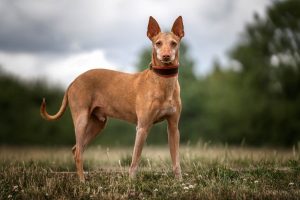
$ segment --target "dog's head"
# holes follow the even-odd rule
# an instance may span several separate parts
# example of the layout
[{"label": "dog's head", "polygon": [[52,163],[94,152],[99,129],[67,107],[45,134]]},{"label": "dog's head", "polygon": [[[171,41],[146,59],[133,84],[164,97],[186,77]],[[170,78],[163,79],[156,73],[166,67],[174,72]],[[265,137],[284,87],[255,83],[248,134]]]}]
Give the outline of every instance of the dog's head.
[{"label": "dog's head", "polygon": [[178,65],[178,56],[179,46],[181,39],[184,35],[184,29],[183,24],[182,17],[180,16],[176,19],[172,27],[171,32],[161,32],[161,30],[156,20],[151,16],[150,15],[148,26],[147,34],[148,38],[152,41],[153,51],[153,62],[156,62],[151,64],[163,66],[174,65]]}]

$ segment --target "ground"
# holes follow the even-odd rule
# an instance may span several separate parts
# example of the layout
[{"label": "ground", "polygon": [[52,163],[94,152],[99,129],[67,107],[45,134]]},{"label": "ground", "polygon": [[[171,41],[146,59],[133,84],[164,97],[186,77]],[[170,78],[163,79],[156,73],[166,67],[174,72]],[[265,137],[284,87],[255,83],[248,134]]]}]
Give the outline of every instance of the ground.
[{"label": "ground", "polygon": [[182,146],[181,151],[181,161],[183,176],[182,182],[174,179],[171,169],[170,157],[167,147],[157,147],[145,146],[143,153],[143,157],[140,164],[140,170],[136,180],[129,180],[128,175],[128,169],[130,162],[132,148],[106,148],[97,146],[89,147],[84,155],[86,175],[87,179],[86,184],[80,183],[76,174],[71,152],[71,147],[50,148],[24,147],[0,147],[0,199],[300,199],[300,151],[295,147],[291,149],[249,148],[242,147],[214,146],[214,147],[205,144],[194,146]]}]

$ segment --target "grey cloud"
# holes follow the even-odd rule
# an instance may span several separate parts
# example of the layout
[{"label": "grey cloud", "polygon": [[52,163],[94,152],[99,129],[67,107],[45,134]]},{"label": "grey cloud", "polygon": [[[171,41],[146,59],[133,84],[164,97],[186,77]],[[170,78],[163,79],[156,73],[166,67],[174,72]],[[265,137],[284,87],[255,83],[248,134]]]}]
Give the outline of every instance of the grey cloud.
[{"label": "grey cloud", "polygon": [[[80,8],[83,3],[71,6],[68,4],[56,4],[54,9],[50,1],[45,1],[46,3],[39,5],[49,14],[44,14],[39,11],[35,1],[23,1],[15,1],[5,0],[1,2],[0,10],[1,16],[0,23],[1,23],[0,36],[0,49],[6,51],[15,51],[46,52],[68,52],[74,50],[82,49],[86,50],[91,49],[121,46],[135,43],[133,42],[138,38],[142,38],[137,35],[139,28],[130,22],[123,23],[122,18],[113,20],[105,19],[105,15],[93,16],[97,13],[89,13],[90,7]],[[101,7],[98,13],[104,12],[105,7]],[[77,2],[73,1],[67,1],[71,4]],[[49,9],[46,8],[49,4]]]},{"label": "grey cloud", "polygon": [[45,53],[50,54],[68,54],[79,51],[87,51],[95,49],[104,49],[107,57],[117,63],[128,65],[133,64],[138,57],[137,52],[143,47],[151,45],[145,34],[149,15],[156,17],[162,28],[169,30],[175,18],[179,15],[183,15],[186,35],[184,39],[190,46],[193,57],[200,63],[200,68],[207,68],[212,58],[216,55],[222,55],[226,49],[230,47],[246,20],[251,18],[253,11],[263,7],[271,0],[222,0],[218,1],[196,0],[185,1],[175,0],[154,1],[146,0],[139,1],[127,0],[80,1],[76,0],[63,0],[59,1],[45,0],[40,1],[32,0],[1,0],[0,5],[0,51],[7,52],[25,52],[35,54]]},{"label": "grey cloud", "polygon": [[215,4],[211,3],[209,8],[200,13],[200,16],[205,18],[209,23],[221,23],[227,20],[234,12],[236,8],[236,1],[238,0],[225,0],[221,1],[215,2]]}]

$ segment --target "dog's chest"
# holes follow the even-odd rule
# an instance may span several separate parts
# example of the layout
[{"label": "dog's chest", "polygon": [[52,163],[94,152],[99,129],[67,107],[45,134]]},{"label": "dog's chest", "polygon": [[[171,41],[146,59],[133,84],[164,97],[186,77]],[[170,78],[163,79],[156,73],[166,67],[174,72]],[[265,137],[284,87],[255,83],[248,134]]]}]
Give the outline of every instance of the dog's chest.
[{"label": "dog's chest", "polygon": [[175,113],[177,109],[176,110],[175,102],[172,100],[168,100],[164,102],[163,102],[159,109],[157,111],[157,121],[163,120],[165,117],[171,115]]}]

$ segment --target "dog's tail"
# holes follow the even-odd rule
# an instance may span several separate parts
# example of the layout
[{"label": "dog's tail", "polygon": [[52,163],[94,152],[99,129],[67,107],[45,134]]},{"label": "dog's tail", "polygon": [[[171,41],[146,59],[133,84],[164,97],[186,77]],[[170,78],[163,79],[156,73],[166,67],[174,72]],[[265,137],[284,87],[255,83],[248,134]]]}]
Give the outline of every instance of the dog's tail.
[{"label": "dog's tail", "polygon": [[54,115],[50,115],[46,110],[46,101],[44,97],[41,105],[40,108],[40,113],[43,119],[44,118],[46,120],[50,121],[59,119],[64,113],[68,104],[68,98],[67,96],[68,90],[67,90],[64,95],[61,106],[58,112]]}]

